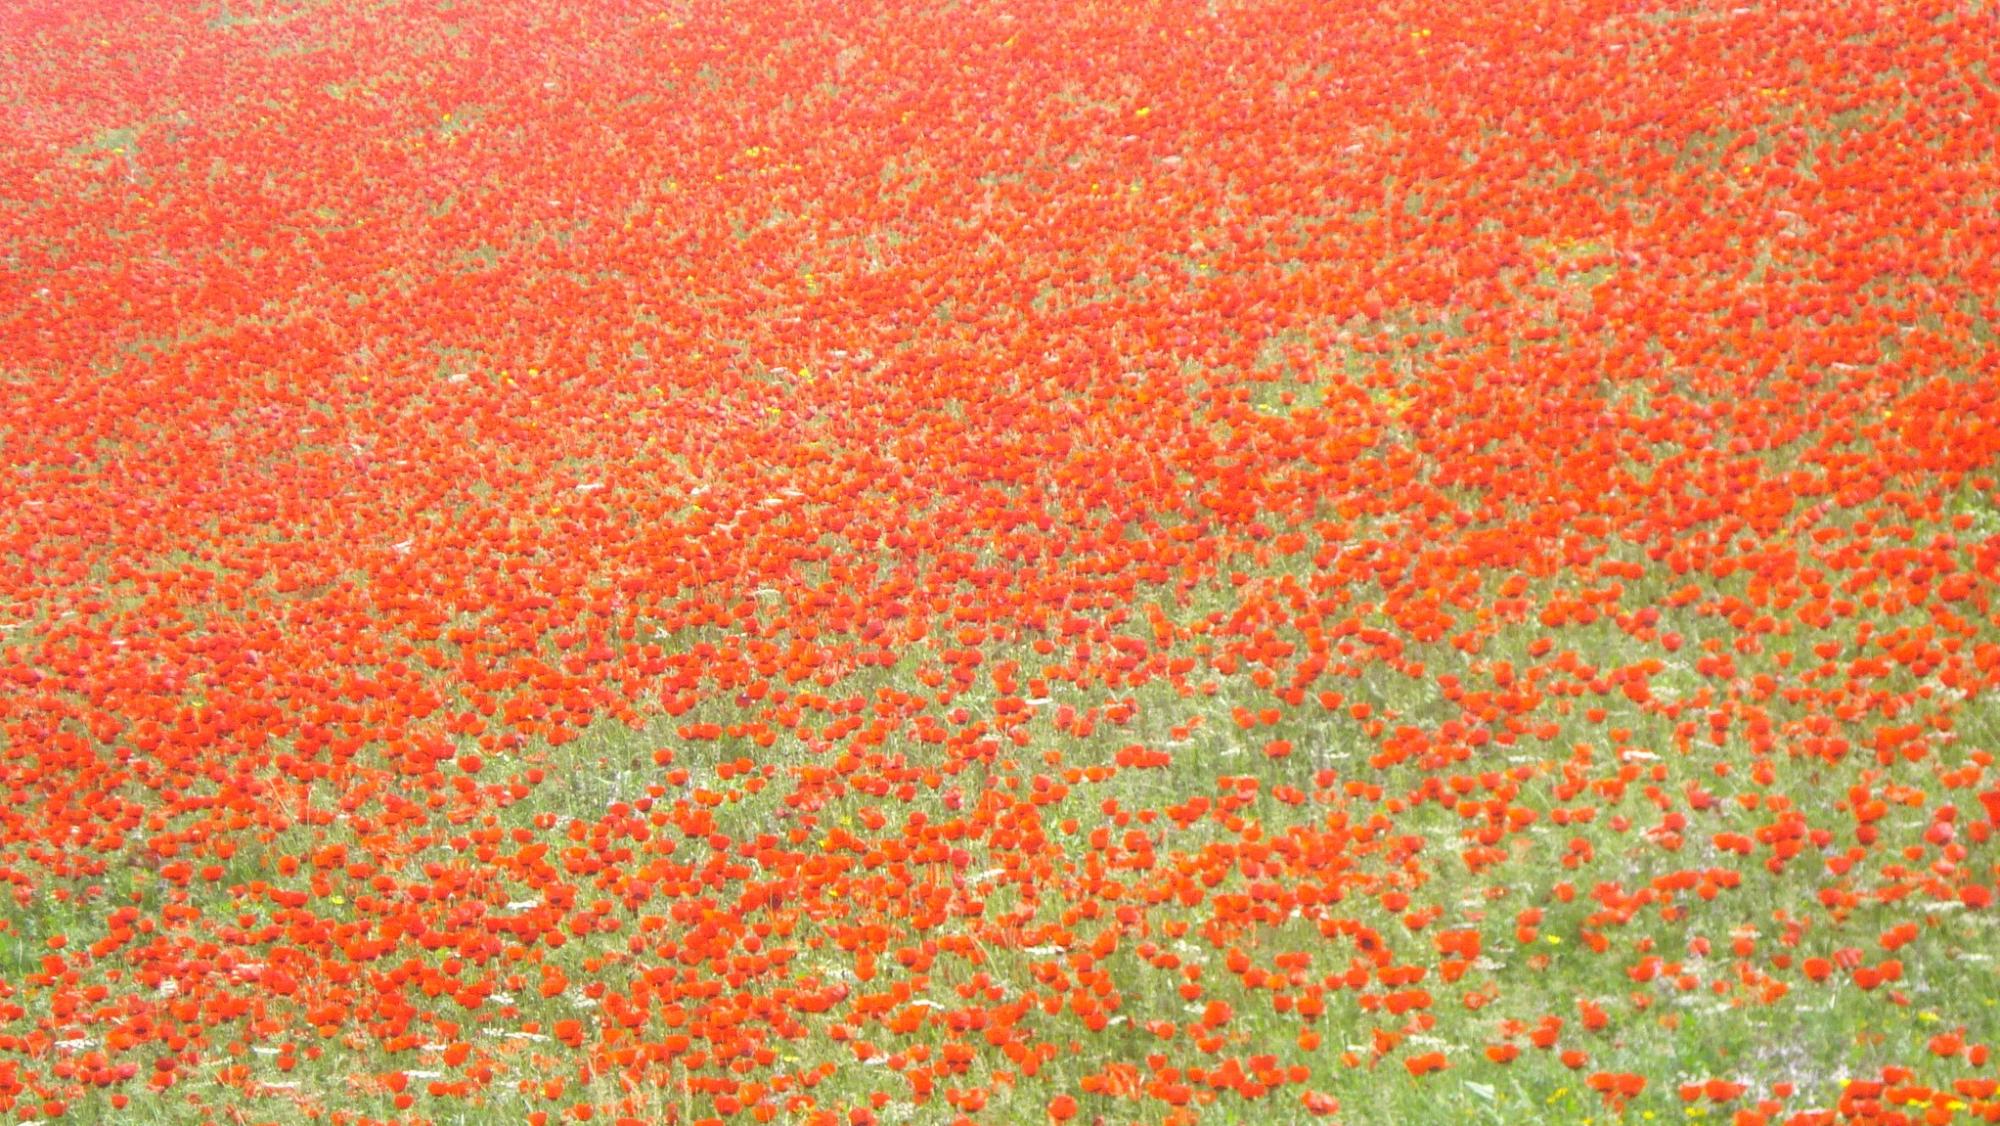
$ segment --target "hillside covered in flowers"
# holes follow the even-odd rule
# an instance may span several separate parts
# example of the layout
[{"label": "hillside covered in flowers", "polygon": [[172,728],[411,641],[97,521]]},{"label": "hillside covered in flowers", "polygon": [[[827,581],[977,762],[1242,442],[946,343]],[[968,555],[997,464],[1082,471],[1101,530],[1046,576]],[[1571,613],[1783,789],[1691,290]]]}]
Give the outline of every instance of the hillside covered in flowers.
[{"label": "hillside covered in flowers", "polygon": [[1936,1124],[1999,1120],[2000,642],[2000,19],[1991,3],[1084,1],[8,0],[0,14],[0,1120],[165,1123],[1522,1123]]}]

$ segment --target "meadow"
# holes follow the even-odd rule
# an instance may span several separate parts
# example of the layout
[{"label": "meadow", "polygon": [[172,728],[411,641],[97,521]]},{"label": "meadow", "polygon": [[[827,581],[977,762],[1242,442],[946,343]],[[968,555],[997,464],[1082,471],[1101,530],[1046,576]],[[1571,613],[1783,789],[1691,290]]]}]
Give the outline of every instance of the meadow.
[{"label": "meadow", "polygon": [[509,0],[6,0],[0,34],[0,1121],[251,1124],[1546,1123],[1924,1124],[1999,1122],[2000,352],[2000,17],[1990,2],[1098,0],[666,0],[655,5]]}]

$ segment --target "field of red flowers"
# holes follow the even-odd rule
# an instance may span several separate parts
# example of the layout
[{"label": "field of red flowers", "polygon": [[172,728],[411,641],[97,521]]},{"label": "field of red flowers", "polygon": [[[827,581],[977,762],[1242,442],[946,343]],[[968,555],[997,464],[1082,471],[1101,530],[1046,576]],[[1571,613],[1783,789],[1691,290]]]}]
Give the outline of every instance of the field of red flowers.
[{"label": "field of red flowers", "polygon": [[7,0],[0,39],[0,1118],[97,1122],[1179,1123],[2000,1122],[2000,768],[2000,17],[1990,0],[1819,3],[896,0],[565,0]]}]

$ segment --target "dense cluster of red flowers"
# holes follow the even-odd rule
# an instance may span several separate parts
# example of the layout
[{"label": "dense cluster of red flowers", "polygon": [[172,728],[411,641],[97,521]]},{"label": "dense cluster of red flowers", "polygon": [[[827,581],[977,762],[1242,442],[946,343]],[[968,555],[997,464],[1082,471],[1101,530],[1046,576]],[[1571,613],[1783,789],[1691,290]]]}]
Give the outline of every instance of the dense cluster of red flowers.
[{"label": "dense cluster of red flowers", "polygon": [[[1300,0],[562,3],[38,0],[0,19],[0,445],[0,1110],[28,1119],[152,1106],[352,1120],[454,1113],[660,1121],[1137,1120],[1377,1114],[1396,1091],[1494,1098],[1493,1075],[1572,1073],[1586,1114],[1645,1106],[1768,1122],[2000,1120],[1989,1050],[2000,738],[2000,348],[2000,31],[1990,4],[1313,3]],[[1730,1073],[1689,1073],[1666,1047],[1765,1010],[1841,1049],[1738,1055]]]}]

